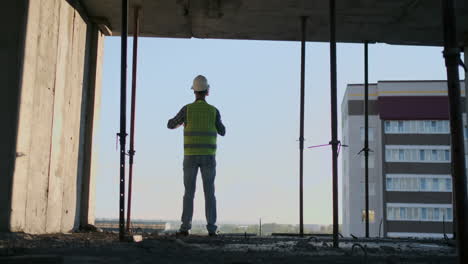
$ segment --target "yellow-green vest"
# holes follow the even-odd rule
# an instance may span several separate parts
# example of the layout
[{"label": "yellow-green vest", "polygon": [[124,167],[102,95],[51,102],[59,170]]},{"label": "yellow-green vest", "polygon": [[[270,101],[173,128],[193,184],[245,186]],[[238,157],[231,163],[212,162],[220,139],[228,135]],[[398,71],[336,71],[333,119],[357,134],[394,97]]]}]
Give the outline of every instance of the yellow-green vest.
[{"label": "yellow-green vest", "polygon": [[210,105],[203,100],[198,100],[191,104],[187,105],[186,112],[186,121],[184,131],[184,155],[215,155],[216,153],[217,132],[216,125],[216,118],[217,112],[216,108]]}]

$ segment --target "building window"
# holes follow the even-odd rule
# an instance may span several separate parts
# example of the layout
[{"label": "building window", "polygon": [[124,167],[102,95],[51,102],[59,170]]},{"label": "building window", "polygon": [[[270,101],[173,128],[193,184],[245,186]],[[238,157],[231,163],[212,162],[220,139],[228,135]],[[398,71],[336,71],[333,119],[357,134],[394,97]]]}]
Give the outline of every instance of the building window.
[{"label": "building window", "polygon": [[444,218],[444,221],[451,221],[452,219],[452,209],[448,208],[446,211],[447,215],[446,213],[446,218]]},{"label": "building window", "polygon": [[440,209],[438,208],[434,208],[433,211],[434,209],[433,218],[435,219],[439,219],[440,218],[440,214],[439,213]]},{"label": "building window", "polygon": [[391,125],[391,121],[385,121],[384,125],[385,129],[384,127],[386,133],[390,133],[390,131],[392,131]]},{"label": "building window", "polygon": [[425,150],[419,150],[419,157],[420,161],[424,161],[425,159]]},{"label": "building window", "polygon": [[403,121],[398,121],[398,131],[399,133],[403,133],[404,132],[403,125]]},{"label": "building window", "polygon": [[432,180],[432,191],[439,191],[439,179],[435,178],[433,179]]},{"label": "building window", "polygon": [[411,192],[452,192],[452,180],[450,175],[436,175],[414,174],[386,174],[386,191]]},{"label": "building window", "polygon": [[387,220],[396,221],[420,221],[447,222],[452,221],[452,210],[451,205],[447,204],[395,204],[387,203]]},{"label": "building window", "polygon": [[421,220],[427,220],[427,208],[421,208]]},{"label": "building window", "polygon": [[445,189],[449,191],[452,191],[452,183],[451,179],[445,179]]},{"label": "building window", "polygon": [[[375,221],[375,211],[373,210],[369,210],[369,223],[374,223]],[[362,210],[362,216],[361,218],[362,222],[365,222],[366,218],[366,213],[365,215],[366,210]]]},{"label": "building window", "polygon": [[400,209],[400,219],[408,219],[407,215],[406,214],[406,209],[407,208],[403,207],[398,208]]},{"label": "building window", "polygon": [[431,121],[424,121],[424,128],[426,132],[430,132],[428,131],[432,132],[431,125]]},{"label": "building window", "polygon": [[384,129],[386,134],[449,134],[449,120],[397,120],[393,121],[387,120],[384,124]]},{"label": "building window", "polygon": [[421,178],[420,181],[420,190],[426,190],[427,186],[426,188],[427,184],[426,186],[426,180],[425,178]]},{"label": "building window", "polygon": [[386,162],[411,162],[446,163],[450,162],[450,146],[413,146],[405,145],[401,146],[397,145],[387,145],[385,158]]},{"label": "building window", "polygon": [[393,182],[393,178],[387,178],[386,183],[386,189],[388,190],[392,190],[394,189]]},{"label": "building window", "polygon": [[413,219],[419,219],[419,209],[417,208],[409,208],[410,212],[410,218]]}]

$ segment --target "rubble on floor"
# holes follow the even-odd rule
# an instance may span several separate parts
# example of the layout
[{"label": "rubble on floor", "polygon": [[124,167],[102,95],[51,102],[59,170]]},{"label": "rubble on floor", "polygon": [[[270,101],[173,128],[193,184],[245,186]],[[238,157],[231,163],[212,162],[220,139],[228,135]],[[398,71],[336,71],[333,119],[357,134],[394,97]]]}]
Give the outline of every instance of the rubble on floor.
[{"label": "rubble on floor", "polygon": [[333,248],[331,237],[275,237],[269,236],[261,237],[220,235],[216,237],[198,236],[191,236],[184,238],[178,238],[172,235],[140,234],[143,238],[141,242],[119,242],[118,234],[110,232],[85,232],[83,233],[36,235],[17,233],[0,233],[0,263],[17,263],[38,261],[42,263],[102,263],[106,262],[123,263],[150,263],[156,260],[161,263],[339,263],[455,263],[456,253],[452,241],[438,240],[360,239],[341,239],[339,249]]}]

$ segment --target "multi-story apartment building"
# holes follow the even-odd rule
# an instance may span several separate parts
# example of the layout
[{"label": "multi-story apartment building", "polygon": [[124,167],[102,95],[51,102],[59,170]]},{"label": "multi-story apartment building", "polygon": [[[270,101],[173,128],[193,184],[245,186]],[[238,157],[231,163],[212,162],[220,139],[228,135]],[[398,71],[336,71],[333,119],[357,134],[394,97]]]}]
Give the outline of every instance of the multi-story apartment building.
[{"label": "multi-story apartment building", "polygon": [[[369,85],[369,147],[371,151],[369,157],[369,202],[370,236],[395,237],[442,237],[446,233],[450,238],[453,234],[453,220],[450,139],[449,112],[446,81],[380,81]],[[349,146],[342,151],[342,189],[343,235],[365,236],[364,154],[360,152],[364,145],[364,84],[349,84],[342,103],[342,143]],[[462,95],[464,101],[464,89]]]}]

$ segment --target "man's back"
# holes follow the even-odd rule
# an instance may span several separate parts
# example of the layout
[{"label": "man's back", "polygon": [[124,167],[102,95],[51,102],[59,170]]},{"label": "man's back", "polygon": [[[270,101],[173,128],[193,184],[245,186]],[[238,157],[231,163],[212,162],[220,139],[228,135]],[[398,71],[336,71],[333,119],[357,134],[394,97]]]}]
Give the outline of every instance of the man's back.
[{"label": "man's back", "polygon": [[216,120],[217,112],[216,108],[210,105],[203,100],[198,100],[193,103],[186,106],[186,119],[184,131],[184,155],[215,155],[217,146],[217,137]]},{"label": "man's back", "polygon": [[221,115],[218,109],[215,107],[209,104],[208,105],[204,99],[199,99],[194,102],[194,103],[186,105],[180,109],[180,110],[176,116],[168,121],[167,127],[170,129],[174,129],[180,126],[180,125],[184,125],[186,126],[190,124],[188,124],[187,115],[187,109],[189,105],[191,105],[195,104],[200,101],[205,101],[206,105],[210,106],[215,109],[216,113],[215,122],[214,122],[216,129],[217,134],[223,136],[225,135],[226,131],[224,124],[223,124],[221,119]]}]

